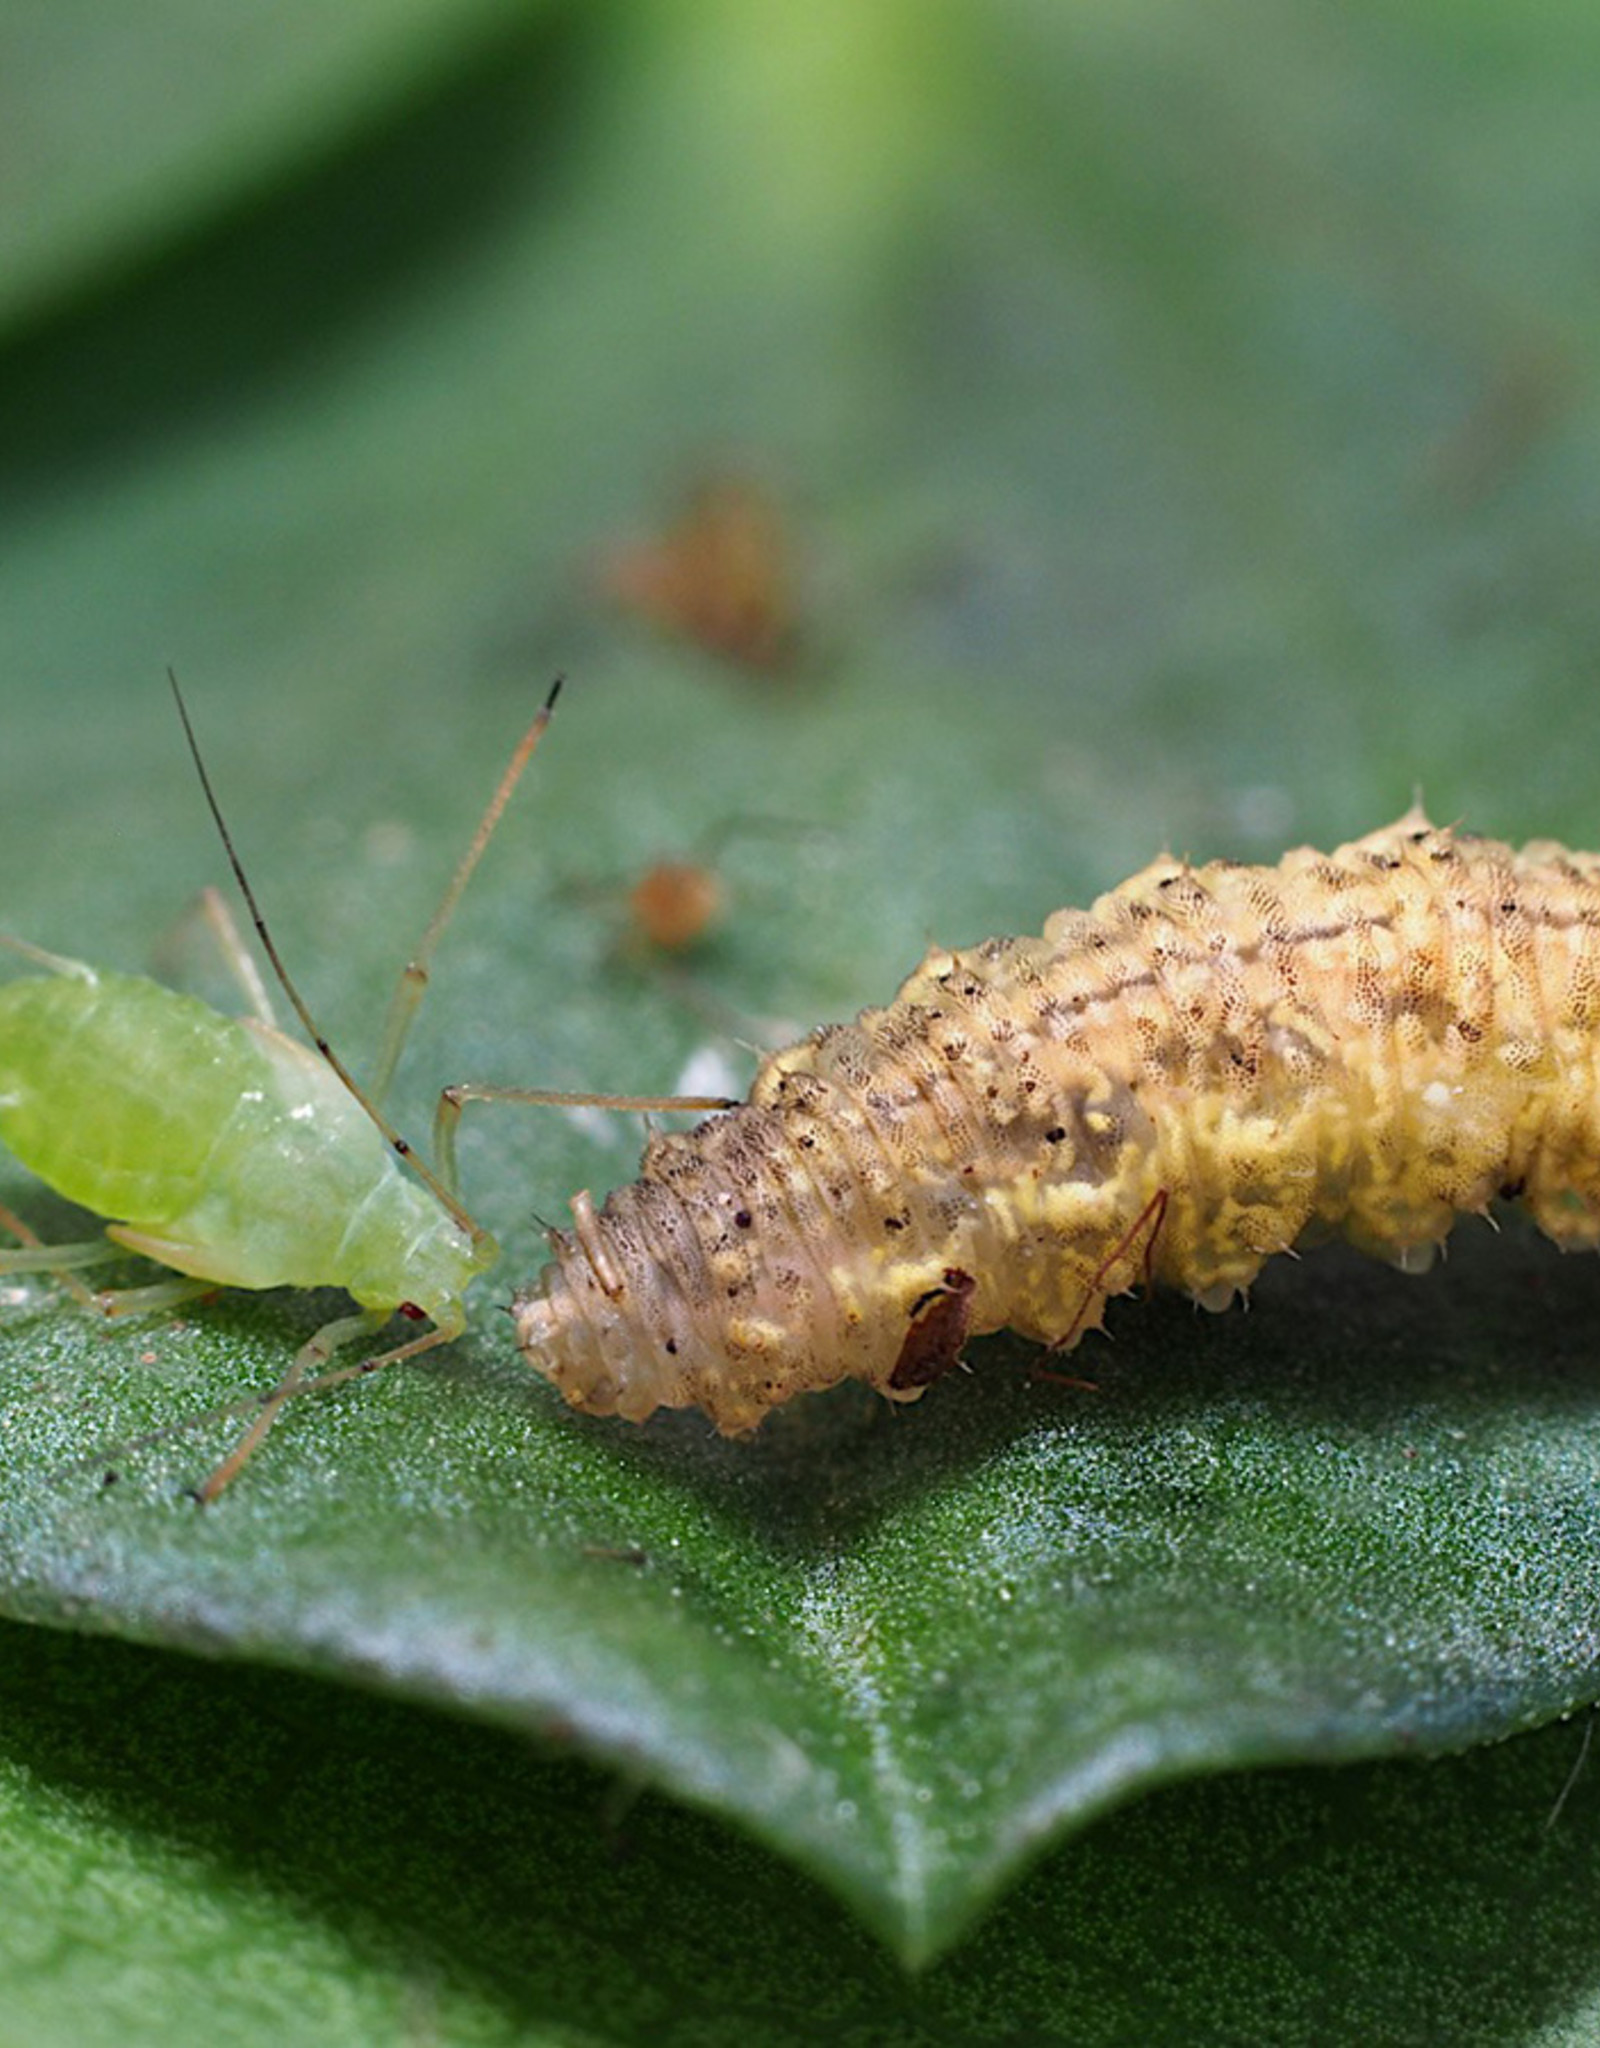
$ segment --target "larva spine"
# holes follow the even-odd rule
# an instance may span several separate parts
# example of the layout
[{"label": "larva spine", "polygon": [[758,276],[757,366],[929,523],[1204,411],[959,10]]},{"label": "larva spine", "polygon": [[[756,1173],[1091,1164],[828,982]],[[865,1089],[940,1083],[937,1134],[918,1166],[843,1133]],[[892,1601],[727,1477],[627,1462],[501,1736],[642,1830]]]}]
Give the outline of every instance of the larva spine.
[{"label": "larva spine", "polygon": [[1523,850],[1433,827],[1419,810],[1330,856],[1302,848],[1272,867],[1159,861],[1085,911],[1059,911],[1039,938],[995,939],[961,952],[932,951],[892,1002],[765,1060],[745,1106],[648,1147],[638,1180],[595,1210],[581,1197],[577,1235],[554,1237],[555,1262],[513,1304],[520,1346],[578,1409],[640,1420],[659,1406],[700,1406],[724,1433],[743,1433],[790,1396],[853,1376],[906,1401],[955,1363],[966,1337],[1008,1326],[1064,1350],[1100,1321],[1106,1300],[1148,1275],[1219,1308],[1248,1286],[1266,1258],[1312,1235],[1337,1234],[1410,1270],[1425,1265],[1460,1213],[1484,1213],[1496,1194],[1516,1194],[1562,1246],[1600,1244],[1600,859],[1544,843]]}]

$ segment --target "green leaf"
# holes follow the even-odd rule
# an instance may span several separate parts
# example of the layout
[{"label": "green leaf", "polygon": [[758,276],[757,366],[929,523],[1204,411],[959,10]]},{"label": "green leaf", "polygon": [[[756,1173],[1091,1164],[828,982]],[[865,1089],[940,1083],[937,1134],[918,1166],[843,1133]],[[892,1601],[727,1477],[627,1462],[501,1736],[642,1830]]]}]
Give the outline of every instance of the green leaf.
[{"label": "green leaf", "polygon": [[125,16],[80,0],[14,0],[0,26],[0,60],[7,83],[6,206],[0,210],[0,324],[11,328],[50,317],[156,264],[182,242],[301,173],[406,101],[420,98],[429,75],[480,60],[484,43],[524,12],[507,0],[347,0],[339,8],[236,0],[223,17],[201,0],[167,0]]},{"label": "green leaf", "polygon": [[[183,675],[221,797],[283,949],[336,1044],[369,1054],[389,988],[552,670],[573,676],[557,725],[442,949],[397,1106],[418,1136],[446,1079],[646,1091],[889,993],[925,944],[1034,928],[1167,846],[1257,859],[1370,829],[1424,782],[1433,812],[1510,836],[1594,837],[1593,316],[1580,292],[1597,137],[1572,88],[1600,33],[1586,14],[1326,18],[1312,9],[810,7],[784,19],[711,1],[525,26],[381,137],[347,105],[246,216],[12,350],[0,405],[3,927],[84,959],[143,968],[219,858],[163,695],[167,661]],[[483,1110],[465,1134],[467,1191],[506,1253],[452,1352],[292,1413],[214,1512],[184,1500],[241,1427],[208,1411],[275,1378],[335,1299],[230,1295],[183,1318],[99,1328],[30,1283],[0,1320],[0,1604],[10,1616],[224,1657],[254,1672],[186,1674],[194,1694],[407,1726],[444,1803],[468,1787],[450,1746],[501,1758],[478,1721],[568,1745],[734,1822],[825,1883],[906,1959],[937,1957],[1059,1837],[1162,1781],[1254,1765],[1442,1752],[1549,1720],[1598,1696],[1593,1267],[1468,1225],[1448,1270],[1418,1284],[1336,1253],[1271,1270],[1247,1319],[1123,1303],[1064,1389],[1003,1338],[906,1416],[844,1391],[728,1445],[683,1416],[638,1430],[572,1418],[513,1354],[498,1304],[541,1258],[534,1216],[628,1176],[640,1133],[551,1113]],[[793,665],[758,676],[606,604],[595,564],[669,524],[684,488],[730,467],[766,482],[797,540],[800,612]],[[619,946],[624,888],[657,854],[712,845],[732,914],[703,954],[663,969]],[[1176,1850],[1143,1812],[1106,1822],[1131,1893],[1163,1898],[1174,1867],[1236,1897],[1238,1856],[1207,1851],[1208,1815],[1246,1832],[1251,1793],[1191,1789]],[[1512,1944],[1497,2039],[1533,2039],[1563,1966]],[[270,1876],[197,1787],[244,1874],[335,1926],[307,1857]],[[52,1240],[91,1228],[7,1162],[0,1197]],[[1085,1981],[1047,1966],[1055,1921],[1031,1907],[1024,1942],[1051,2012],[1079,2011]],[[1492,1830],[1519,1796],[1480,1758],[1443,1774]],[[567,1798],[531,1768],[506,1804],[530,1816]],[[1286,1830],[1321,1780],[1283,1780],[1266,1824]],[[1433,1993],[1418,1977],[1397,2027],[1425,2039]],[[336,1939],[305,1966],[326,1985],[349,1961]],[[67,2012],[72,1992],[45,1968],[37,2011]],[[363,1996],[393,1995],[399,1965],[386,1949]],[[360,1689],[353,1707],[282,1672]]]},{"label": "green leaf", "polygon": [[1018,2040],[1099,2048],[1141,2039],[1316,2048],[1330,2033],[1410,2048],[1523,2040],[1579,2048],[1600,2023],[1600,1981],[1586,1930],[1599,1871],[1593,1770],[1568,1783],[1587,1743],[1574,1725],[1451,1761],[1216,1778],[1163,1792],[1090,1830],[1039,1867],[970,1943],[911,1981],[842,1909],[790,1867],[698,1817],[493,1731],[255,1669],[213,1670],[131,1648],[0,1627],[0,2040],[40,2048],[169,2042],[203,2016],[208,2041],[432,2039],[489,2043],[848,2044],[886,2048]]}]

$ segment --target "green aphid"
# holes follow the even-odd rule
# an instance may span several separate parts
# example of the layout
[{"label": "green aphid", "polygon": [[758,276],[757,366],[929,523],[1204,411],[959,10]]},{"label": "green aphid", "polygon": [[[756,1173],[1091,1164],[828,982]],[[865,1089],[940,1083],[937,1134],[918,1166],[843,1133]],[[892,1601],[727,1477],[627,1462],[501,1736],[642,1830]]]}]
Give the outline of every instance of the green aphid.
[{"label": "green aphid", "polygon": [[[372,1336],[397,1312],[432,1326],[408,1342],[319,1379],[318,1385],[368,1372],[453,1340],[466,1328],[466,1291],[498,1258],[498,1246],[457,1200],[453,1134],[464,1101],[595,1102],[624,1109],[674,1107],[666,1098],[600,1097],[465,1084],[443,1091],[435,1124],[435,1168],[424,1164],[379,1109],[422,994],[432,951],[550,717],[559,682],[514,753],[469,848],[396,992],[374,1081],[363,1091],[322,1038],[275,951],[195,751],[203,787],[267,956],[313,1042],[308,1047],[277,1029],[262,981],[220,897],[208,890],[203,906],[255,1014],[233,1019],[144,977],[99,970],[0,934],[0,944],[47,971],[0,985],[0,1141],[20,1163],[69,1200],[110,1219],[104,1237],[82,1244],[44,1246],[19,1218],[0,1207],[0,1224],[22,1247],[0,1252],[0,1273],[55,1272],[82,1301],[110,1315],[170,1308],[216,1287],[343,1287],[360,1309],[317,1330],[236,1448],[196,1491],[213,1499],[251,1456],[289,1395],[304,1390],[339,1349]],[[183,1275],[142,1289],[90,1292],[75,1274],[113,1256],[121,1246]]]}]

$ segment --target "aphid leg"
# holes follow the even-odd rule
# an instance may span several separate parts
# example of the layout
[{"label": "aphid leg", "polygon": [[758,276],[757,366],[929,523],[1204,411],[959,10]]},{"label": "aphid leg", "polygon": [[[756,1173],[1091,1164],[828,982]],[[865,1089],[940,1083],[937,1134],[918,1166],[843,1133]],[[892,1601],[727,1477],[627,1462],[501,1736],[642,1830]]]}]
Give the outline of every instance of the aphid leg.
[{"label": "aphid leg", "polygon": [[419,1355],[435,1347],[455,1340],[465,1332],[466,1320],[462,1313],[445,1319],[424,1335],[376,1356],[307,1379],[306,1371],[324,1362],[348,1344],[383,1327],[389,1317],[382,1310],[337,1320],[316,1333],[302,1348],[280,1385],[262,1398],[261,1412],[237,1447],[193,1493],[202,1506],[215,1500],[259,1447],[287,1401],[298,1396],[321,1393]]},{"label": "aphid leg", "polygon": [[183,1276],[134,1288],[98,1290],[91,1297],[92,1306],[108,1318],[167,1312],[188,1302],[217,1293],[217,1282],[210,1280]]},{"label": "aphid leg", "polygon": [[51,973],[94,983],[97,979],[94,969],[82,962],[49,951],[10,934],[0,933],[0,945]]},{"label": "aphid leg", "polygon": [[738,1108],[737,1100],[722,1096],[632,1096],[462,1083],[443,1089],[435,1112],[433,1146],[436,1169],[442,1181],[453,1191],[459,1184],[456,1143],[462,1109],[467,1102],[505,1102],[554,1107],[590,1107],[623,1112],[708,1112]]},{"label": "aphid leg", "polygon": [[47,1273],[56,1278],[79,1304],[109,1318],[166,1311],[214,1290],[214,1282],[177,1276],[136,1288],[92,1289],[77,1277],[78,1271],[121,1257],[123,1248],[107,1237],[76,1243],[48,1246],[12,1211],[0,1204],[0,1229],[20,1240],[22,1250],[0,1250],[0,1273]]},{"label": "aphid leg", "polygon": [[[262,1399],[260,1412],[236,1447],[193,1492],[198,1503],[206,1504],[217,1498],[248,1461],[270,1431],[287,1399],[307,1389],[307,1375],[324,1366],[344,1345],[370,1337],[390,1319],[385,1311],[369,1311],[332,1321],[318,1330],[296,1355],[280,1384]],[[387,1363],[394,1357],[410,1354],[432,1342],[440,1341],[440,1331],[434,1330],[417,1345],[408,1345],[373,1364]]]},{"label": "aphid leg", "polygon": [[[1168,1206],[1169,1192],[1164,1186],[1156,1191],[1092,1276],[1085,1288],[1080,1305],[1066,1332],[1049,1344],[1049,1354],[1070,1349],[1077,1339],[1094,1303],[1104,1295],[1106,1283],[1117,1266],[1131,1251],[1148,1225],[1149,1235],[1145,1243],[1142,1261],[1143,1280],[1147,1287],[1152,1279],[1155,1248]],[[1035,1366],[1035,1376],[1088,1391],[1099,1391],[1093,1382]]]},{"label": "aphid leg", "polygon": [[1035,1364],[1032,1368],[1030,1377],[1085,1393],[1097,1393],[1101,1391],[1099,1383],[1082,1376],[1066,1374]]},{"label": "aphid leg", "polygon": [[95,1306],[97,1295],[76,1277],[77,1270],[105,1262],[116,1255],[115,1248],[104,1238],[82,1243],[47,1246],[19,1216],[0,1204],[0,1230],[17,1239],[21,1250],[0,1250],[0,1274],[49,1273],[84,1307]]},{"label": "aphid leg", "polygon": [[248,949],[225,897],[211,884],[202,889],[163,945],[163,957],[187,952],[186,938],[196,921],[204,926],[207,940],[245,1002],[250,1015],[267,1027],[277,1029],[277,1022],[268,991],[253,954]]},{"label": "aphid leg", "polygon": [[1139,1222],[1151,1217],[1151,1229],[1145,1245],[1143,1264],[1143,1284],[1148,1291],[1154,1284],[1154,1260],[1157,1243],[1166,1215],[1169,1202],[1169,1191],[1164,1186],[1156,1191]]}]

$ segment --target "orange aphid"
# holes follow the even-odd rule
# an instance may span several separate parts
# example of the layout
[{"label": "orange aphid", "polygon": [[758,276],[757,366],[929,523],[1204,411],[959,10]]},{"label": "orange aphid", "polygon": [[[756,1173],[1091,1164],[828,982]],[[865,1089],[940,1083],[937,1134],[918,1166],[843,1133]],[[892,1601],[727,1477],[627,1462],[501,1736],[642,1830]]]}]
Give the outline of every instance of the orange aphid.
[{"label": "orange aphid", "polygon": [[657,536],[611,552],[598,571],[601,589],[618,604],[664,630],[746,667],[769,672],[781,666],[792,653],[796,627],[793,565],[784,525],[770,496],[745,478],[725,474],[707,478],[692,490],[680,515]]},{"label": "orange aphid", "polygon": [[626,899],[632,931],[652,947],[671,953],[684,952],[704,938],[721,922],[728,909],[728,890],[718,874],[707,865],[682,858],[662,858],[653,863],[632,886]]}]

